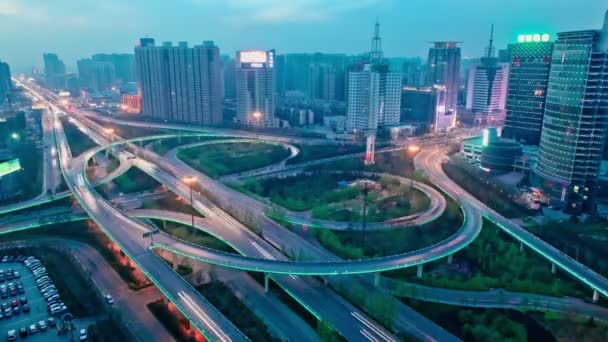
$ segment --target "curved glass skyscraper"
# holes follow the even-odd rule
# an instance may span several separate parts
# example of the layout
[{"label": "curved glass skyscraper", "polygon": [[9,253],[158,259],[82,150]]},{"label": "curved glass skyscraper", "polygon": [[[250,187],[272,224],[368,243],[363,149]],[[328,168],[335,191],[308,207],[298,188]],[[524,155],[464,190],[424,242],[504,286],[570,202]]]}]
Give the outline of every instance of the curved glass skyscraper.
[{"label": "curved glass skyscraper", "polygon": [[535,173],[540,186],[550,198],[552,204],[575,211],[591,209],[601,158],[608,128],[608,30],[588,30],[559,33],[552,55],[546,104],[542,129],[538,164]]}]

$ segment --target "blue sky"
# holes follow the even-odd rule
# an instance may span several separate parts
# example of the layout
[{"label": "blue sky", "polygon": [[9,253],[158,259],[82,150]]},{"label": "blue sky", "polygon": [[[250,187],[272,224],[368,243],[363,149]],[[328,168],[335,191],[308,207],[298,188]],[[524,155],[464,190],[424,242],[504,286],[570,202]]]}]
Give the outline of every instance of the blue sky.
[{"label": "blue sky", "polygon": [[222,52],[233,54],[235,50],[243,48],[274,48],[279,52],[335,52],[356,53],[368,50],[375,20],[380,19],[385,56],[424,56],[431,40],[463,40],[463,56],[479,56],[487,42],[490,24],[495,23],[495,39],[498,47],[506,46],[519,33],[547,32],[553,34],[560,31],[601,27],[604,12],[608,6],[606,0],[326,0],[64,0],[0,0],[0,59],[8,61],[15,71],[23,71],[35,65],[42,66],[42,52],[57,52],[73,71],[76,59],[100,52],[131,52],[138,37],[149,36],[161,41],[187,41],[192,44],[206,40],[215,40]]}]

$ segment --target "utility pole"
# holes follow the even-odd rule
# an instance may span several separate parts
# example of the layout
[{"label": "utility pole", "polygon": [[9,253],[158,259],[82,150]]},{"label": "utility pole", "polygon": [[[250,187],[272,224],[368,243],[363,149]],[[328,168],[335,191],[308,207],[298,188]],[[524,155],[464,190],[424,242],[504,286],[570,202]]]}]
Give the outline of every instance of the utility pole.
[{"label": "utility pole", "polygon": [[367,196],[369,191],[367,182],[364,182],[363,199],[363,208],[362,229],[362,248],[365,249],[366,237],[366,225],[367,205]]}]

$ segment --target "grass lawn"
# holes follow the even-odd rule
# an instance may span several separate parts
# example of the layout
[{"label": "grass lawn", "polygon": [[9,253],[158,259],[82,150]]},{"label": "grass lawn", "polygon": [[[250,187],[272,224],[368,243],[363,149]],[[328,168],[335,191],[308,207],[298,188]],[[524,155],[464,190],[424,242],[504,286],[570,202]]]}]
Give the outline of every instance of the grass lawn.
[{"label": "grass lawn", "polygon": [[168,234],[185,241],[195,244],[229,253],[238,254],[236,251],[224,242],[217,238],[198,229],[194,229],[190,226],[171,222],[167,222],[164,226],[161,220],[152,220],[155,224],[155,225]]},{"label": "grass lawn", "polygon": [[288,157],[290,153],[288,149],[278,145],[259,143],[241,142],[239,143],[221,143],[190,148],[182,150],[178,153],[178,157],[192,167],[205,174],[211,177],[218,177],[229,174],[241,172],[258,168],[276,163]]},{"label": "grass lawn", "polygon": [[222,283],[216,281],[197,287],[197,290],[214,306],[221,312],[242,332],[253,342],[280,341],[271,335],[265,323],[259,318],[244,304]]},{"label": "grass lawn", "polygon": [[296,145],[300,150],[299,154],[293,158],[287,161],[287,164],[294,164],[314,160],[326,158],[335,156],[356,153],[365,151],[365,146],[345,145]]},{"label": "grass lawn", "polygon": [[551,274],[551,264],[530,249],[520,253],[519,243],[507,236],[489,221],[484,220],[483,228],[478,238],[470,245],[463,250],[454,255],[454,263],[448,267],[443,260],[425,265],[425,276],[421,279],[416,277],[414,268],[383,273],[387,276],[406,279],[413,282],[417,282],[432,286],[457,289],[486,291],[496,287],[511,291],[526,292],[562,297],[567,296],[584,298],[590,296],[591,292],[566,276],[560,275],[560,271],[555,275]]},{"label": "grass lawn", "polygon": [[299,176],[283,178],[271,178],[259,180],[255,179],[248,179],[244,185],[245,189],[257,195],[268,198],[273,202],[290,210],[295,211],[304,211],[309,210],[317,206],[335,202],[354,198],[359,195],[359,191],[355,187],[351,187],[340,189],[338,183],[342,181],[352,181],[361,177],[353,174],[314,174],[310,176]]}]

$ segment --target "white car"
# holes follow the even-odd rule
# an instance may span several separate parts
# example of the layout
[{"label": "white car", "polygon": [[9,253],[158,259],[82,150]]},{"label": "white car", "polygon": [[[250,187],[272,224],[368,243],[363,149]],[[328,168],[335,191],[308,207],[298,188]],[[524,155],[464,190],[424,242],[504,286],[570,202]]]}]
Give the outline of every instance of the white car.
[{"label": "white car", "polygon": [[114,304],[114,300],[111,295],[107,294],[106,293],[105,298],[106,302],[110,305],[113,305]]}]

